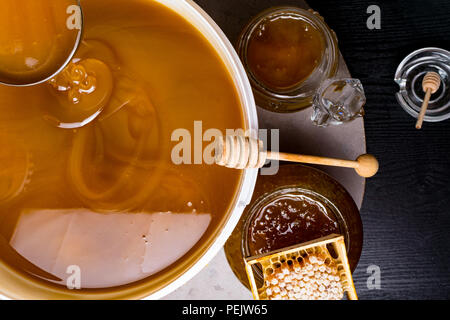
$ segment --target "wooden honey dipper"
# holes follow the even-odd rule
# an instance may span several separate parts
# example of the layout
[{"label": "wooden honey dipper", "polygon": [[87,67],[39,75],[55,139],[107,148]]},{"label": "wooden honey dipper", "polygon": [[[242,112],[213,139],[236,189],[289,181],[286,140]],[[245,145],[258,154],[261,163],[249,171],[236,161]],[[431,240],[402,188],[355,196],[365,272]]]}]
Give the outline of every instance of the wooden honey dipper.
[{"label": "wooden honey dipper", "polygon": [[416,129],[421,129],[428,106],[431,95],[438,91],[439,88],[441,84],[441,79],[439,75],[435,72],[428,72],[424,77],[422,84],[423,91],[426,93],[425,96],[420,113],[419,114],[418,119],[416,125]]},{"label": "wooden honey dipper", "polygon": [[352,168],[361,176],[367,178],[374,176],[377,172],[379,168],[379,164],[377,160],[374,156],[367,154],[360,155],[356,160],[347,160],[305,155],[265,151],[261,140],[239,135],[227,135],[227,136],[216,139],[217,145],[216,144],[215,163],[219,165],[237,169],[256,168],[262,168],[267,160],[281,160],[293,162],[323,165],[341,167]]}]

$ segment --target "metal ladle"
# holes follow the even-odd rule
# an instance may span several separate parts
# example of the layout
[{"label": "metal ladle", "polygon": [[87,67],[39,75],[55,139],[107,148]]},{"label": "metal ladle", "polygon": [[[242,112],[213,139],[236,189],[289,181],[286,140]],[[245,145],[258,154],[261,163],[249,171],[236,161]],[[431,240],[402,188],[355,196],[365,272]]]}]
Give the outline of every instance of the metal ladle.
[{"label": "metal ladle", "polygon": [[[66,13],[68,14],[68,18],[70,13],[74,14],[79,15],[78,18],[80,22],[80,27],[76,28],[78,32],[75,42],[69,54],[62,64],[56,70],[56,71],[48,75],[41,79],[34,80],[29,82],[16,81],[10,80],[0,79],[0,85],[4,85],[18,87],[34,86],[45,82],[51,79],[61,72],[72,60],[81,42],[82,38],[83,28],[84,24],[82,10],[80,0],[73,0],[74,6],[78,6],[79,10],[75,12],[71,12],[67,9]],[[14,26],[16,27],[18,28],[19,26]],[[20,26],[22,28],[24,26]]]}]

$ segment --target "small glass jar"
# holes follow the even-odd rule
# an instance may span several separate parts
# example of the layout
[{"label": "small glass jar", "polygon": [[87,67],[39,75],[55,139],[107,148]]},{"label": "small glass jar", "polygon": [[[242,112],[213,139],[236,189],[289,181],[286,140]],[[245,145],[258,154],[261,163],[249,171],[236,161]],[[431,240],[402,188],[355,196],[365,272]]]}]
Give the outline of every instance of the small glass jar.
[{"label": "small glass jar", "polygon": [[[335,76],[338,70],[339,54],[336,35],[327,25],[318,13],[311,10],[305,10],[294,7],[276,7],[267,10],[255,17],[244,29],[239,38],[237,49],[239,55],[247,72],[250,82],[252,86],[256,101],[259,106],[271,111],[280,112],[293,112],[311,106],[317,90],[324,81]],[[266,22],[279,18],[287,18],[300,20],[310,25],[319,32],[323,44],[321,56],[314,69],[307,78],[293,86],[287,88],[275,89],[265,84],[252,72],[249,63],[248,54],[249,43],[255,35]]]}]

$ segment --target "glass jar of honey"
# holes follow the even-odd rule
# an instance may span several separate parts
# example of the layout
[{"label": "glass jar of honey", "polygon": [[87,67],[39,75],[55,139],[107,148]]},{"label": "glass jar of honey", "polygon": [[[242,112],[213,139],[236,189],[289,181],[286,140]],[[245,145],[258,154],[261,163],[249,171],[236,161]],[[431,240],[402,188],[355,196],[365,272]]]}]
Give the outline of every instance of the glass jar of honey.
[{"label": "glass jar of honey", "polygon": [[267,10],[255,17],[244,29],[238,41],[237,49],[246,70],[253,89],[256,101],[259,106],[272,111],[281,112],[290,112],[299,110],[312,105],[314,95],[323,81],[334,77],[338,69],[339,53],[336,35],[327,25],[321,16],[316,12],[293,7],[276,7]]}]

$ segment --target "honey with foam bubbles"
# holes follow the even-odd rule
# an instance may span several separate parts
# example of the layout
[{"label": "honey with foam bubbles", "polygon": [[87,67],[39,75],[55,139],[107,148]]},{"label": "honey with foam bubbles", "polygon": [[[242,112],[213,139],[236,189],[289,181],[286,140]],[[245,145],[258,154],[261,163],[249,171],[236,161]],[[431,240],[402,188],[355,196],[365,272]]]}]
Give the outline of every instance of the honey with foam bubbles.
[{"label": "honey with foam bubbles", "polygon": [[152,276],[164,275],[168,268],[204,243],[223,221],[235,197],[241,177],[240,171],[217,166],[197,165],[174,165],[170,159],[171,134],[175,129],[184,128],[193,131],[194,120],[203,120],[203,129],[216,128],[221,130],[244,127],[241,105],[231,76],[215,50],[197,30],[180,16],[157,2],[140,0],[90,0],[81,2],[85,21],[84,38],[74,58],[66,69],[48,82],[37,86],[20,88],[0,86],[0,253],[3,261],[33,278],[56,285],[65,285],[67,266],[80,266],[82,289],[104,288],[124,285]]},{"label": "honey with foam bubbles", "polygon": [[248,248],[251,256],[263,254],[320,238],[335,233],[339,233],[339,226],[337,218],[328,205],[316,198],[298,191],[284,192],[264,201],[256,207],[255,212],[250,221],[247,232]]},{"label": "honey with foam bubbles", "polygon": [[72,18],[67,12],[71,13],[70,7],[79,4],[76,0],[3,0],[0,3],[0,47],[0,82],[19,85],[41,81],[49,77],[62,67],[70,56],[75,47],[81,30],[66,23]]}]

